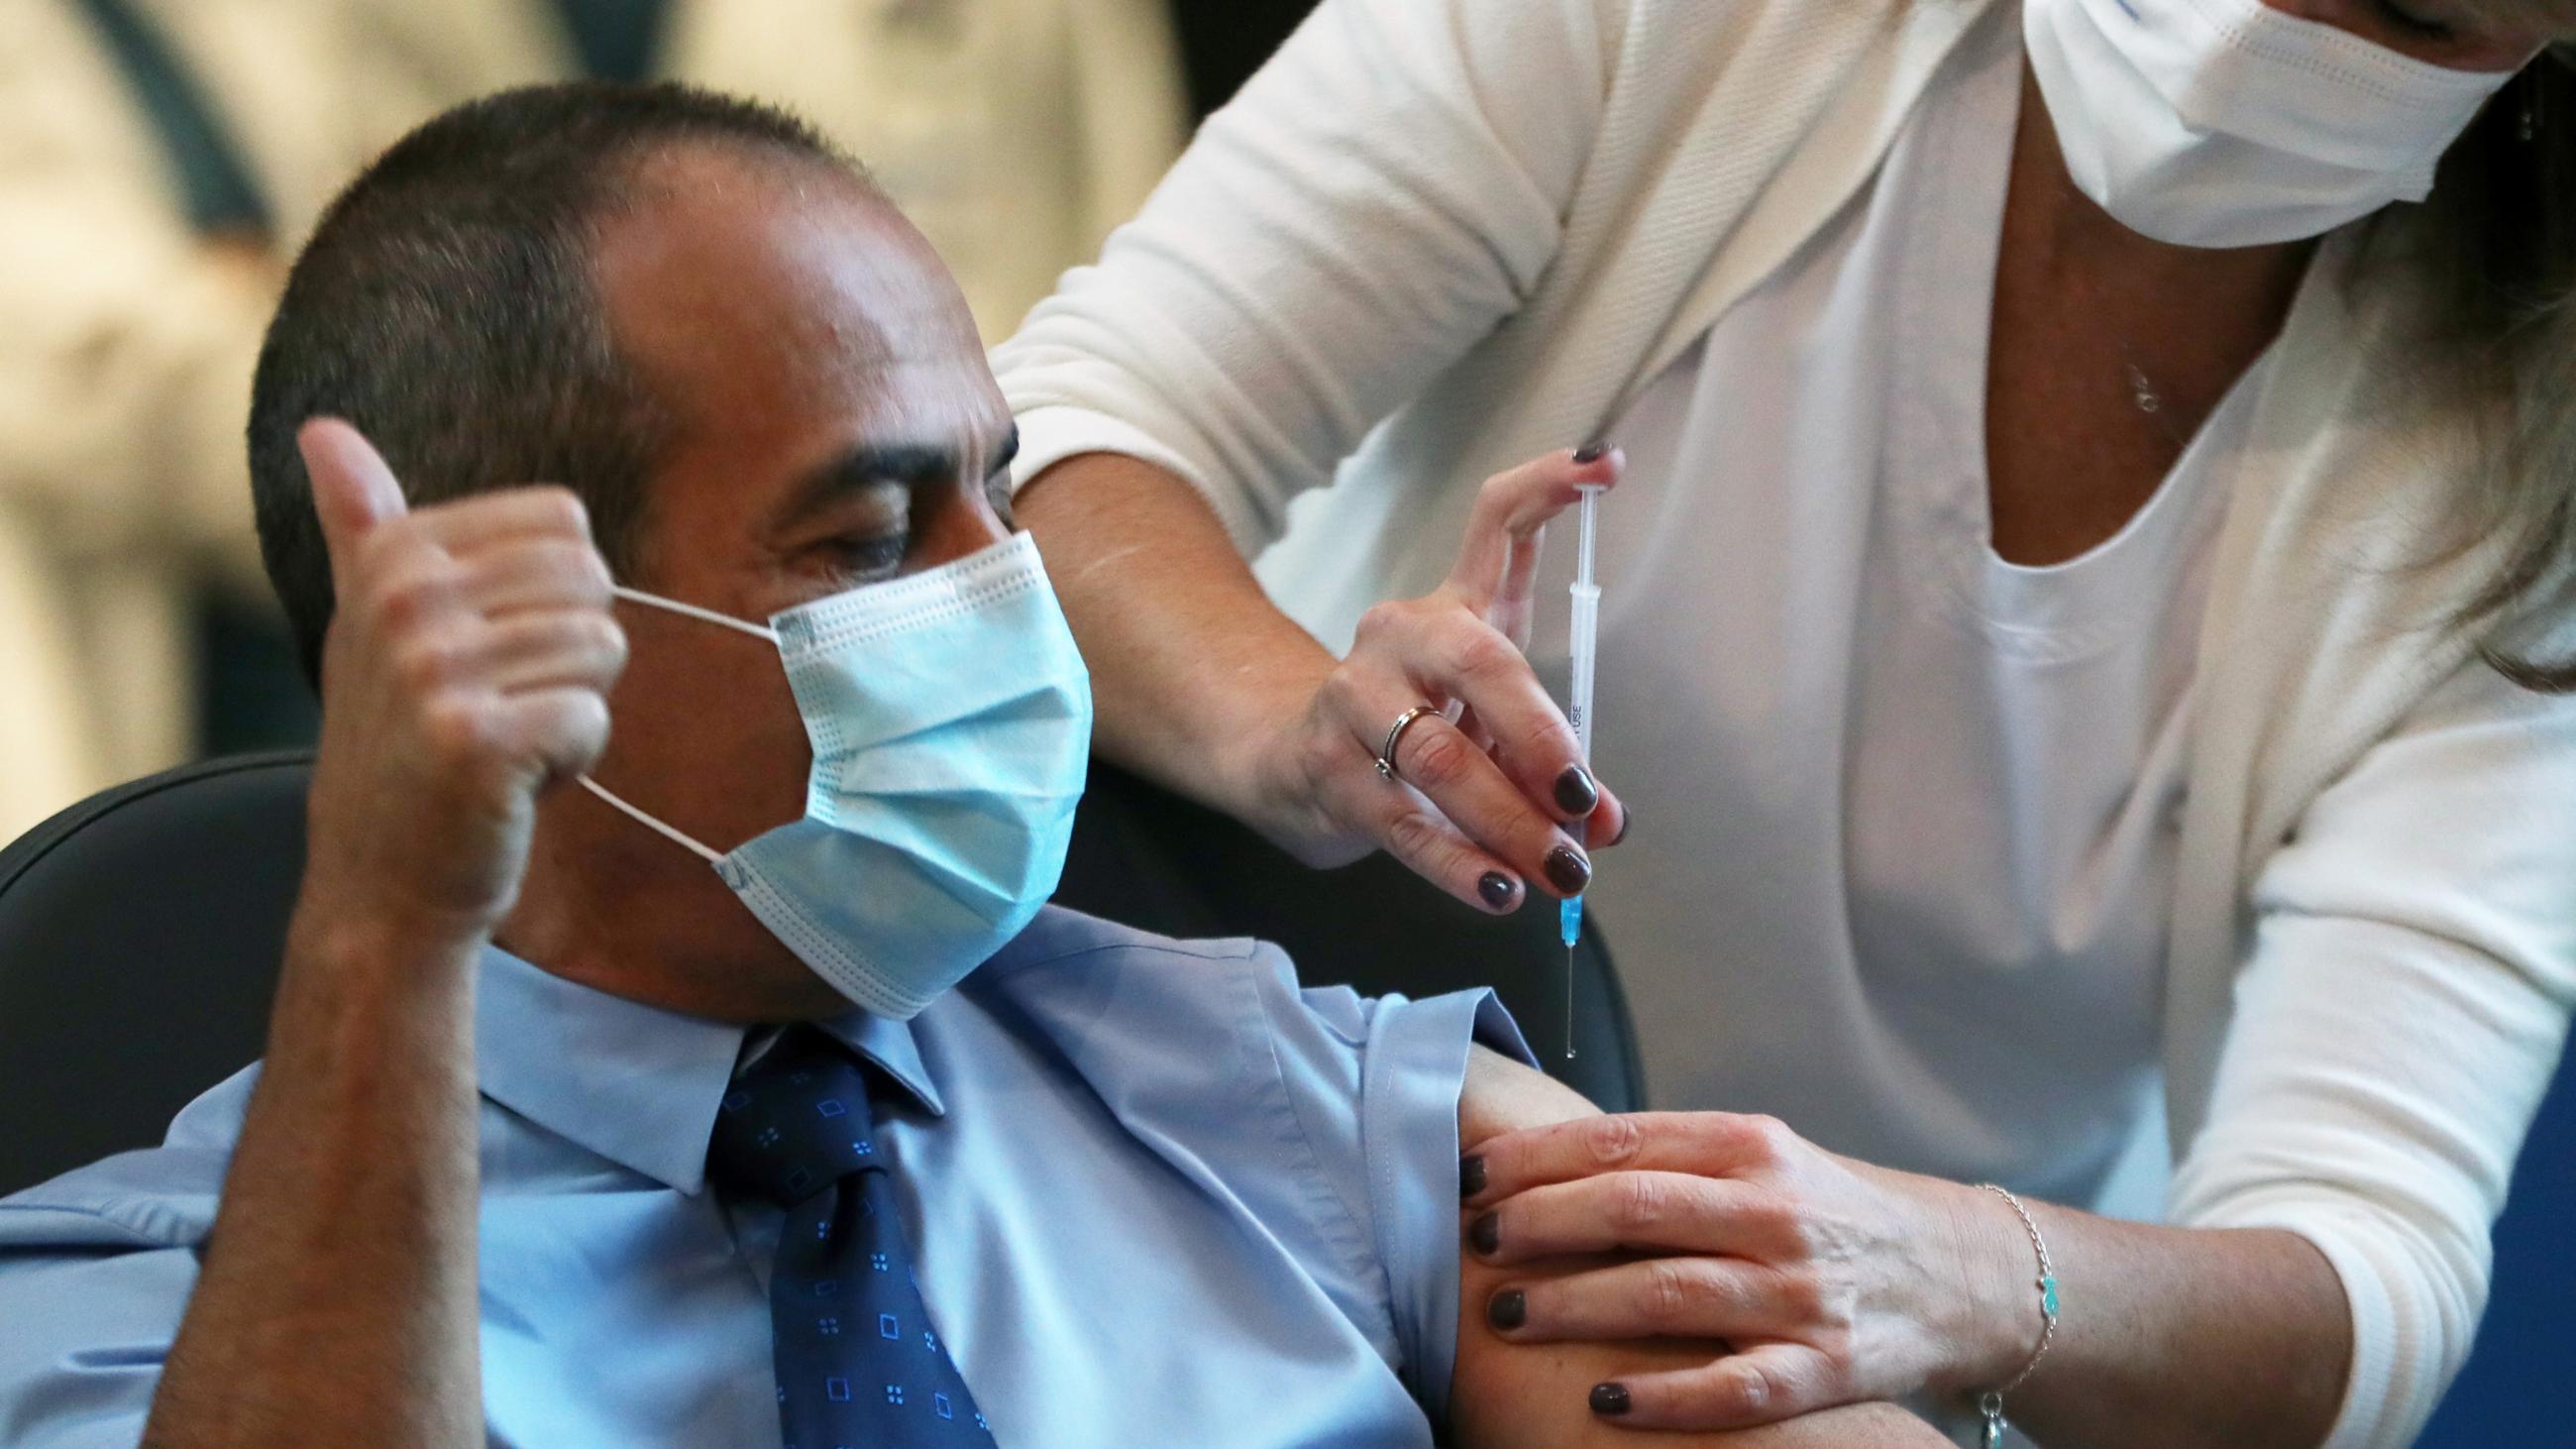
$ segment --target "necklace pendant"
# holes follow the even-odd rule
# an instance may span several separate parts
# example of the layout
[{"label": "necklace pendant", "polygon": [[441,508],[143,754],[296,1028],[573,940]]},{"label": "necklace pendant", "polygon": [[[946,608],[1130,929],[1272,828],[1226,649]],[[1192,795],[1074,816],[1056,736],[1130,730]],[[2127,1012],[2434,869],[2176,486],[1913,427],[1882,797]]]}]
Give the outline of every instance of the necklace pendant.
[{"label": "necklace pendant", "polygon": [[2162,400],[2140,368],[2132,363],[2127,366],[2128,379],[2132,389],[2134,403],[2141,412],[2153,415],[2162,410]]}]

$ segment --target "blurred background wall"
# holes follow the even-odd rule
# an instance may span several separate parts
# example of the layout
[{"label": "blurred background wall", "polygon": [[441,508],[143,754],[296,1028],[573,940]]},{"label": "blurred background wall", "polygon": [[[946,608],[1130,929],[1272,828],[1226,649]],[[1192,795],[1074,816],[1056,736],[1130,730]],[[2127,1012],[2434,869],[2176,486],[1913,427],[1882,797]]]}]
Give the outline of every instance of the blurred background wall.
[{"label": "blurred background wall", "polygon": [[0,0],[0,842],[94,789],[201,755],[308,741],[314,707],[271,612],[251,535],[241,432],[257,345],[287,261],[329,197],[383,146],[438,109],[510,84],[581,75],[681,78],[794,108],[867,162],[958,272],[987,340],[995,340],[1139,205],[1199,117],[1219,105],[1305,15],[1308,0],[33,0]]}]

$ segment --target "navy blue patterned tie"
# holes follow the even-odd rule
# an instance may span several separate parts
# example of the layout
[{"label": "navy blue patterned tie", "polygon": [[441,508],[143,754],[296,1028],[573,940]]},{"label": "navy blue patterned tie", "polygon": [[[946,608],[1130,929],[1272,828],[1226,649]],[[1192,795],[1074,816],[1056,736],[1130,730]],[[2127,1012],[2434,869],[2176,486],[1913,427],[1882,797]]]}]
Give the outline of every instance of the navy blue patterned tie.
[{"label": "navy blue patterned tie", "polygon": [[809,1029],[792,1029],[740,1079],[722,1103],[711,1142],[709,1177],[723,1193],[764,1197],[786,1210],[771,1285],[775,1365],[785,1449],[901,1449],[945,1445],[993,1446],[993,1438],[933,1327],[914,1283],[887,1171],[874,1149],[871,1114],[862,1070],[843,1050]]}]

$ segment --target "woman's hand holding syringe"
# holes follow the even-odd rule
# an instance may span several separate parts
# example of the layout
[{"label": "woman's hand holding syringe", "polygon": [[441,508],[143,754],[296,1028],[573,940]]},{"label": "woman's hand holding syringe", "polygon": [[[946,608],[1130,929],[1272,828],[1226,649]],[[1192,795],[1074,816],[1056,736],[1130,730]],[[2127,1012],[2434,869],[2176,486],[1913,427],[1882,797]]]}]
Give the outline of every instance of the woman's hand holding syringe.
[{"label": "woman's hand holding syringe", "polygon": [[[1178,475],[1131,457],[1089,453],[1053,465],[1021,491],[1014,507],[1051,557],[1101,561],[1057,572],[1054,583],[1094,669],[1099,749],[1133,769],[1251,825],[1311,866],[1342,865],[1382,848],[1460,900],[1499,916],[1519,909],[1533,880],[1548,895],[1578,894],[1590,880],[1590,851],[1616,843],[1628,827],[1625,806],[1586,771],[1573,729],[1521,654],[1530,632],[1538,532],[1579,500],[1581,487],[1615,485],[1621,466],[1617,453],[1564,450],[1490,478],[1482,488],[1451,576],[1429,595],[1373,608],[1348,656],[1337,660],[1268,599],[1207,502]],[[1427,704],[1400,734],[1389,780],[1375,766],[1396,720]],[[1584,825],[1589,849],[1566,827]]]},{"label": "woman's hand holding syringe", "polygon": [[[1461,899],[1499,915],[1517,910],[1532,879],[1559,897],[1577,897],[1591,881],[1590,848],[1615,844],[1628,829],[1626,807],[1590,776],[1582,741],[1526,661],[1542,530],[1571,506],[1616,484],[1624,460],[1614,450],[1588,449],[1553,453],[1487,480],[1478,497],[1454,569],[1439,589],[1420,598],[1382,603],[1363,616],[1352,651],[1321,681],[1290,730],[1293,742],[1269,753],[1281,816],[1301,823],[1283,842],[1316,865],[1345,862],[1379,846]],[[1376,766],[1393,735],[1390,772]],[[1430,708],[1395,729],[1397,722],[1422,705]]]}]

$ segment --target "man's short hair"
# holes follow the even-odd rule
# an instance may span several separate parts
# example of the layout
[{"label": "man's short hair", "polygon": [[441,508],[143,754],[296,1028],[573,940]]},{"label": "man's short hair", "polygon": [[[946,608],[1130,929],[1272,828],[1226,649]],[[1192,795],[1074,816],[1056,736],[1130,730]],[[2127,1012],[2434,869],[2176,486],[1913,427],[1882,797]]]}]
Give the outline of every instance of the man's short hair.
[{"label": "man's short hair", "polygon": [[802,122],[776,109],[676,84],[578,82],[510,90],[452,109],[409,134],[368,167],[329,207],[295,264],[259,355],[247,434],[254,506],[264,563],[291,625],[307,677],[318,683],[321,646],[334,606],[329,564],[295,434],[311,416],[338,415],[361,429],[384,455],[414,507],[527,482],[563,484],[584,499],[600,549],[621,579],[636,570],[649,479],[668,440],[669,420],[616,347],[592,279],[591,243],[599,222],[629,196],[641,161],[686,142],[735,146],[754,156],[831,166],[866,184],[857,166]]}]

